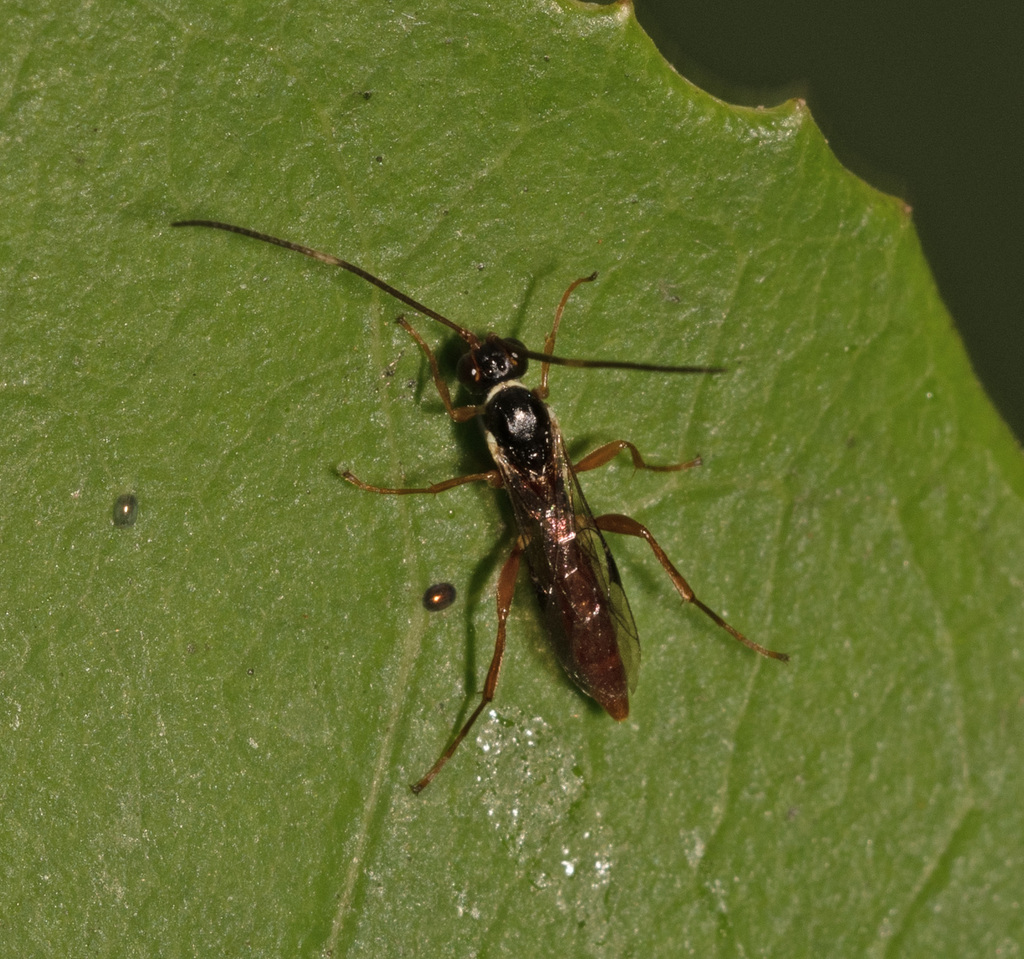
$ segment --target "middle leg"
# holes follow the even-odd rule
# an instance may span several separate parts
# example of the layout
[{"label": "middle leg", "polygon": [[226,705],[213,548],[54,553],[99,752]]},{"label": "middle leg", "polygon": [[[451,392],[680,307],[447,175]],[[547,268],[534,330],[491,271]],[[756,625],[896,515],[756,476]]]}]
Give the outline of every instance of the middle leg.
[{"label": "middle leg", "polygon": [[700,466],[702,461],[699,455],[692,460],[683,463],[664,465],[653,465],[646,462],[635,445],[628,441],[622,440],[616,440],[603,445],[587,455],[574,465],[574,469],[577,473],[595,469],[608,463],[621,451],[629,449],[635,469],[641,469],[658,472],[667,472],[684,470]]},{"label": "middle leg", "polygon": [[500,487],[502,483],[499,472],[494,470],[457,477],[425,487],[417,488],[387,488],[371,485],[359,479],[349,470],[340,471],[341,477],[360,489],[370,492],[393,495],[428,494],[436,494],[449,489],[472,482],[485,481],[494,487]]}]

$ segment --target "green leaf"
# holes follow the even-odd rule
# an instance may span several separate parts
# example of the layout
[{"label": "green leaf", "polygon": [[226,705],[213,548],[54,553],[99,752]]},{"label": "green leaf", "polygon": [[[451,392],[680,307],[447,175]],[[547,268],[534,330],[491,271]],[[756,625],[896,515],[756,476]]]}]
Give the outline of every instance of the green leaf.
[{"label": "green leaf", "polygon": [[[1,935],[24,955],[963,955],[1018,949],[1024,681],[1020,670],[1024,469],[1017,449],[976,385],[923,261],[906,208],[843,171],[799,102],[760,112],[722,105],[673,74],[623,6],[476,2],[408,9],[350,3],[37,6],[4,35],[2,393],[6,415],[0,595]],[[704,467],[679,474],[634,473],[627,460],[583,477],[594,511],[628,511],[650,528],[704,601],[761,644],[791,653],[789,666],[759,659],[680,601],[643,543],[612,542],[640,629],[644,661],[629,720],[614,724],[560,676],[526,585],[518,591],[498,698],[449,766],[419,798],[409,792],[475,702],[492,651],[495,576],[511,543],[509,507],[485,485],[427,497],[377,497],[346,486],[334,471],[339,462],[370,482],[417,485],[488,467],[478,432],[445,417],[418,349],[393,322],[398,306],[353,276],[236,236],[167,228],[171,220],[204,216],[231,220],[343,255],[466,326],[512,334],[539,348],[568,281],[600,271],[569,303],[557,344],[563,354],[727,365],[728,375],[701,378],[555,369],[551,400],[575,453],[623,437],[661,463],[703,454]],[[461,598],[447,613],[427,614],[419,597],[437,579],[455,582]],[[410,314],[452,373],[448,331]],[[135,526],[113,526],[113,502],[128,490],[139,497]]]}]

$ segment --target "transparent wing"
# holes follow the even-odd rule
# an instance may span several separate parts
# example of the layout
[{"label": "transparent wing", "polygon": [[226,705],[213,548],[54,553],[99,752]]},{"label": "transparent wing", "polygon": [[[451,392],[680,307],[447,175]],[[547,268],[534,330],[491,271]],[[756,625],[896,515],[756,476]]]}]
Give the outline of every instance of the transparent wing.
[{"label": "transparent wing", "polygon": [[553,637],[564,667],[582,689],[612,711],[597,685],[588,678],[587,661],[597,661],[596,671],[612,647],[617,650],[629,693],[635,689],[640,663],[640,647],[636,627],[614,559],[588,505],[570,461],[556,421],[551,417],[555,438],[553,458],[540,476],[525,476],[511,468],[498,449],[492,451],[514,510],[520,532],[529,545],[526,555],[534,582],[549,614],[552,628],[564,635]]},{"label": "transparent wing", "polygon": [[598,529],[575,472],[571,469],[563,445],[559,444],[566,468],[566,487],[569,491],[577,533],[576,540],[582,553],[586,555],[615,624],[619,653],[622,659],[630,693],[634,692],[637,684],[641,655],[638,633],[616,564],[602,532]]}]

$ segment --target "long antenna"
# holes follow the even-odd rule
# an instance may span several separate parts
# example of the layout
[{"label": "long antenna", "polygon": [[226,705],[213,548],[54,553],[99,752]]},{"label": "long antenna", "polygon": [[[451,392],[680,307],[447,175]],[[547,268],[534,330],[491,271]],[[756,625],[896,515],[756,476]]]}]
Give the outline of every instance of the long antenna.
[{"label": "long antenna", "polygon": [[[336,256],[259,231],[215,220],[195,219],[172,222],[171,227],[199,227],[215,229],[237,234],[293,251],[330,266],[339,267],[363,279],[412,309],[454,330],[472,347],[480,342],[475,334],[360,267]],[[621,361],[566,358],[540,352],[527,350],[519,351],[529,358],[549,364],[577,368],[598,368],[656,372],[713,374],[725,372],[725,367],[709,366],[670,366]]]},{"label": "long antenna", "polygon": [[520,353],[532,359],[566,367],[589,368],[598,368],[661,372],[714,374],[726,372],[728,368],[715,366],[675,366],[648,364],[625,361],[566,358],[529,350],[519,350]]},{"label": "long antenna", "polygon": [[219,221],[198,219],[172,222],[171,227],[203,227],[216,229],[241,235],[297,252],[320,262],[346,270],[365,280],[411,308],[445,325],[459,333],[462,338],[472,345],[479,341],[474,334],[437,312],[424,305],[367,271],[338,257],[286,240],[265,233]]}]

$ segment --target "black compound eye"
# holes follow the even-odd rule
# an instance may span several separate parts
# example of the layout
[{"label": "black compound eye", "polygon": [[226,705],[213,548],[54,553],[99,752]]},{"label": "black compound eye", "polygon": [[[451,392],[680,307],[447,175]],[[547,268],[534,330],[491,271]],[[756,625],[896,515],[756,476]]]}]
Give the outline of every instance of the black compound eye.
[{"label": "black compound eye", "polygon": [[481,380],[481,371],[474,351],[470,351],[462,355],[457,364],[456,371],[457,379],[464,385],[470,388],[479,387]]},{"label": "black compound eye", "polygon": [[505,338],[504,342],[511,365],[512,378],[519,379],[526,373],[528,366],[527,348],[522,342],[517,339],[511,338]]}]

